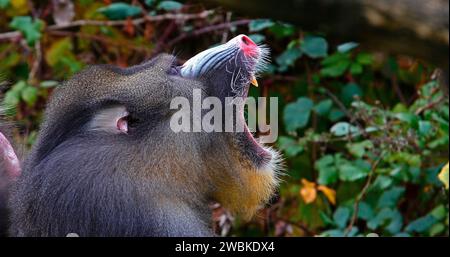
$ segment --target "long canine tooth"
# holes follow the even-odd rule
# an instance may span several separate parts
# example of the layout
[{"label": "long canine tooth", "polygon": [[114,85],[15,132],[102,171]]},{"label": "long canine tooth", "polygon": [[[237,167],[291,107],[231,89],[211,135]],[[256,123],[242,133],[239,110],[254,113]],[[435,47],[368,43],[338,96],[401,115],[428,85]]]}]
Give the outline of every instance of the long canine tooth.
[{"label": "long canine tooth", "polygon": [[252,76],[251,80],[251,84],[256,87],[260,86],[259,85],[255,76]]}]

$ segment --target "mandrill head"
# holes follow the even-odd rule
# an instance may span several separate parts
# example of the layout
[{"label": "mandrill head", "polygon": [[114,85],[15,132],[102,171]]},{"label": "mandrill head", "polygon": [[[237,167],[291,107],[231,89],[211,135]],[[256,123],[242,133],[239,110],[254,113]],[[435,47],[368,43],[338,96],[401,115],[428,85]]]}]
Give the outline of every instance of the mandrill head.
[{"label": "mandrill head", "polygon": [[[231,210],[242,215],[246,218],[250,218],[261,204],[265,203],[271,196],[278,182],[277,178],[279,170],[280,157],[278,153],[270,148],[266,147],[255,138],[245,123],[244,112],[244,104],[251,85],[258,86],[256,76],[267,66],[269,50],[264,46],[258,46],[248,37],[243,34],[234,38],[227,43],[204,51],[190,59],[181,67],[179,74],[183,77],[198,81],[203,85],[205,97],[215,97],[220,99],[224,109],[234,105],[236,109],[231,115],[224,114],[224,123],[233,123],[232,133],[215,133],[208,135],[216,139],[218,151],[214,157],[218,166],[211,169],[224,168],[217,172],[215,181],[216,185],[213,192],[213,199],[218,201]],[[229,131],[224,126],[223,131]]]},{"label": "mandrill head", "polygon": [[[181,66],[177,66],[175,56],[162,55],[140,65],[124,69],[110,66],[93,66],[81,72],[55,90],[47,108],[45,119],[36,142],[22,169],[22,174],[13,191],[12,204],[13,233],[20,235],[65,235],[72,232],[81,235],[206,235],[210,224],[209,201],[217,201],[245,218],[250,218],[262,204],[268,201],[277,185],[277,176],[280,157],[277,152],[263,145],[249,132],[244,117],[244,102],[234,101],[239,98],[245,99],[251,84],[256,84],[255,77],[267,60],[268,50],[257,45],[246,36],[241,35],[223,45],[201,52]],[[195,127],[196,122],[209,114],[203,109],[197,110],[205,100],[215,98],[221,110],[214,119],[224,118],[218,130],[206,131],[203,126]],[[189,124],[190,130],[174,131],[173,120],[177,114]],[[173,99],[185,99],[187,108],[173,108]],[[227,126],[229,119],[235,120],[229,132],[217,132]],[[229,115],[224,111],[230,105],[234,105],[235,112]],[[194,92],[200,92],[198,99]]]}]

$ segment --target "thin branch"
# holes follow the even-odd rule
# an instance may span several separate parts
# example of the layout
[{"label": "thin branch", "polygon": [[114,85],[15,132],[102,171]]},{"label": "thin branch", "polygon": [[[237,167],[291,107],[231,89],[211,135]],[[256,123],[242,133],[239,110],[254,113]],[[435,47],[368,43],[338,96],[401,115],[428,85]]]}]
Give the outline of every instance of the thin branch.
[{"label": "thin branch", "polygon": [[338,97],[331,92],[331,91],[326,88],[322,88],[324,89],[326,94],[336,103],[341,111],[344,112],[344,113],[350,121],[350,122],[355,123],[358,127],[362,135],[367,138],[367,133],[361,123],[356,120],[354,115],[352,115],[348,109],[345,106],[338,98]]},{"label": "thin branch", "polygon": [[41,42],[39,41],[37,41],[35,45],[35,57],[32,64],[31,70],[29,76],[29,82],[33,83],[37,76],[38,75],[42,60],[42,51]]},{"label": "thin branch", "polygon": [[98,41],[108,45],[128,48],[136,51],[145,53],[147,54],[151,52],[151,49],[144,47],[134,45],[120,40],[116,40],[105,37],[78,32],[62,31],[50,31],[49,33],[56,36],[74,36],[80,38],[96,41]]},{"label": "thin branch", "polygon": [[[183,21],[195,19],[203,19],[209,16],[215,12],[211,10],[207,10],[196,14],[177,14],[169,13],[161,15],[153,16],[145,16],[141,18],[133,19],[132,22],[133,25],[139,25],[146,22],[157,22],[167,20],[174,20]],[[53,30],[67,29],[68,28],[83,26],[122,26],[127,24],[127,20],[110,21],[88,20],[78,20],[68,24],[58,25],[52,25],[47,28]]]},{"label": "thin branch", "polygon": [[338,98],[338,97],[331,92],[331,91],[326,88],[322,88],[324,89],[326,94],[330,97],[344,114],[351,120],[355,119],[354,118],[352,114],[350,112],[345,106]]},{"label": "thin branch", "polygon": [[[133,25],[138,25],[147,22],[157,22],[167,20],[171,20],[184,21],[196,19],[203,19],[209,16],[215,12],[212,10],[207,10],[199,13],[193,14],[177,14],[169,13],[161,15],[151,16],[145,16],[140,18],[134,19],[131,21]],[[87,26],[123,26],[127,24],[127,20],[108,21],[98,20],[77,20],[66,24],[54,25],[47,26],[46,31],[54,31],[67,29],[76,27]],[[0,33],[0,41],[5,40],[11,40],[20,37],[21,33],[18,31]]]},{"label": "thin branch", "polygon": [[171,48],[178,43],[188,38],[197,36],[215,31],[226,29],[229,29],[235,26],[241,26],[248,25],[251,21],[252,20],[245,19],[244,20],[240,20],[232,22],[227,22],[209,26],[196,30],[193,31],[188,33],[182,34],[171,41],[167,44],[167,48]]},{"label": "thin branch", "polygon": [[2,33],[0,35],[0,41],[5,40],[10,40],[15,39],[21,36],[21,33],[17,31],[12,31],[14,32],[10,32]]},{"label": "thin branch", "polygon": [[349,225],[346,230],[343,237],[347,237],[351,231],[358,218],[359,206],[361,201],[364,199],[369,188],[372,183],[373,177],[375,173],[375,171],[378,166],[383,158],[384,155],[380,155],[379,157],[372,166],[372,167],[365,185],[361,192],[357,197],[355,200],[354,207],[353,215]]},{"label": "thin branch", "polygon": [[[309,98],[315,102],[316,101],[314,93],[314,90],[315,84],[312,77],[312,72],[308,63],[304,58],[304,63],[306,74],[307,81],[308,85],[308,94]],[[312,140],[311,145],[312,143],[311,152],[311,162],[314,166],[314,164],[318,158],[318,144]],[[317,114],[316,112],[312,112],[312,127],[313,131],[317,131],[318,123],[318,119]],[[317,176],[316,172],[312,172],[312,178],[314,182],[317,178]]]},{"label": "thin branch", "polygon": [[176,28],[176,24],[175,22],[171,22],[166,28],[164,32],[158,39],[158,41],[153,49],[151,54],[152,56],[156,53],[158,53],[162,50],[164,45],[166,41],[172,33]]},{"label": "thin branch", "polygon": [[[221,44],[225,44],[228,41],[229,31],[230,30],[225,30],[223,33],[221,42],[223,43]],[[231,22],[232,13],[231,12],[227,12],[226,15],[226,22]]]},{"label": "thin branch", "polygon": [[[42,49],[41,42],[37,41],[33,50],[35,51],[35,55],[31,67],[28,80],[30,84],[34,84],[36,78],[39,72],[41,64],[42,58]],[[38,18],[38,13],[34,6],[33,2],[30,0],[28,0],[28,5],[32,12],[33,17],[35,20],[37,16]]]},{"label": "thin branch", "polygon": [[394,74],[391,78],[392,84],[397,95],[400,100],[403,104],[408,104],[408,103],[399,85],[397,76],[395,75]]},{"label": "thin branch", "polygon": [[429,110],[433,108],[437,105],[438,105],[443,102],[446,98],[447,97],[441,96],[440,98],[433,102],[431,102],[428,104],[418,109],[415,113],[416,115],[420,115],[421,114],[427,110]]}]

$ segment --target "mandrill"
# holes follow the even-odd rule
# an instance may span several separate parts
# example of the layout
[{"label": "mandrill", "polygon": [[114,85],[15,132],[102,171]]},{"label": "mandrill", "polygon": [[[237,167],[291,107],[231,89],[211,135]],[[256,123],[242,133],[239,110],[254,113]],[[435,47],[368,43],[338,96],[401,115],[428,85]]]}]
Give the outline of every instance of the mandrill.
[{"label": "mandrill", "polygon": [[[185,97],[193,104],[193,90],[201,90],[202,97],[217,97],[226,106],[225,97],[246,97],[250,85],[256,83],[255,75],[264,65],[267,55],[267,49],[257,45],[248,36],[240,35],[227,43],[200,53],[181,66],[177,66],[175,57],[163,54],[147,62],[125,69],[106,65],[92,66],[74,76],[54,91],[46,110],[45,117],[35,144],[23,163],[18,167],[12,149],[6,140],[1,141],[0,172],[9,174],[9,235],[14,236],[65,236],[71,232],[83,236],[212,236],[210,202],[215,201],[244,218],[251,218],[262,204],[268,201],[276,188],[280,157],[276,151],[264,146],[253,137],[245,124],[244,132],[175,132],[170,128],[171,117],[177,111],[170,108],[171,100],[177,97]],[[232,116],[243,115],[244,104],[237,104],[238,111]],[[243,116],[235,120],[245,122]]]}]

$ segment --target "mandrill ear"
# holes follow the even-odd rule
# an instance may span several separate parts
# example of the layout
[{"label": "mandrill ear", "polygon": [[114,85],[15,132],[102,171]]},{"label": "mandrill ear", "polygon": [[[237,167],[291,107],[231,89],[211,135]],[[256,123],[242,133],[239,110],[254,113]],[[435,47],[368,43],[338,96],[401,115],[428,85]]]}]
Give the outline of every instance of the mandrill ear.
[{"label": "mandrill ear", "polygon": [[127,134],[128,132],[128,119],[129,113],[124,106],[114,106],[106,108],[100,110],[95,113],[91,120],[88,124],[88,129],[96,131],[102,131],[115,134],[122,134],[120,133]]}]

